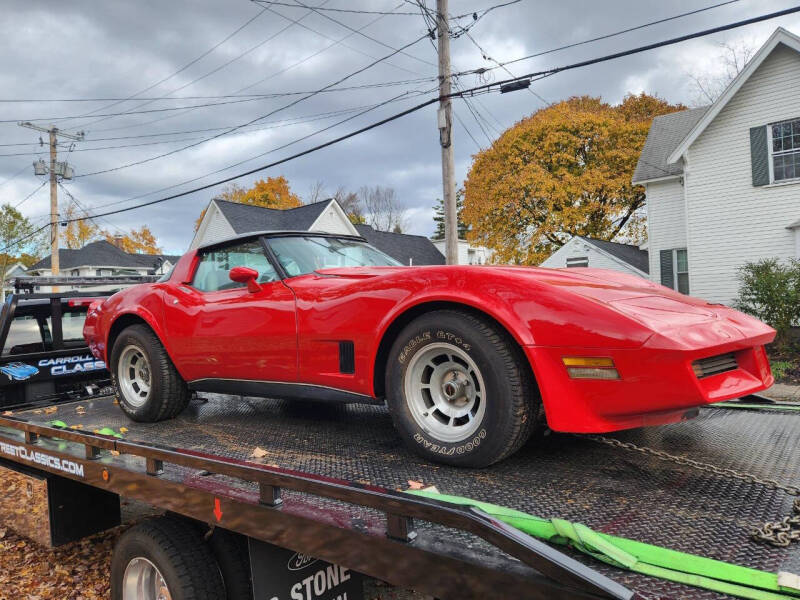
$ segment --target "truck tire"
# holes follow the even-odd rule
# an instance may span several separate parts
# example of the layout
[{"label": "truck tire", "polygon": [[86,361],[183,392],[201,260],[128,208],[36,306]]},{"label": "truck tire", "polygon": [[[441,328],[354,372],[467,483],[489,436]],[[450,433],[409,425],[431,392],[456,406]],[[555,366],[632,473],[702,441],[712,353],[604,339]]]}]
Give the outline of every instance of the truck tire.
[{"label": "truck tire", "polygon": [[115,340],[111,353],[110,373],[120,406],[131,419],[142,422],[155,422],[176,417],[188,404],[191,396],[187,386],[176,370],[165,349],[158,338],[146,325],[132,325],[123,330]]},{"label": "truck tire", "polygon": [[386,397],[395,426],[408,446],[428,459],[457,466],[484,467],[499,461],[515,452],[526,442],[538,421],[542,421],[541,401],[530,366],[519,348],[507,333],[494,324],[471,313],[454,310],[438,310],[418,317],[403,329],[391,348],[386,373]]},{"label": "truck tire", "polygon": [[226,600],[252,600],[253,596],[248,543],[246,537],[220,528],[215,528],[208,541],[211,550],[220,568],[225,588]]},{"label": "truck tire", "polygon": [[160,597],[158,591],[166,586],[168,594],[163,595],[174,600],[225,600],[225,592],[220,570],[207,543],[191,524],[167,517],[161,517],[137,524],[122,535],[118,541],[113,552],[111,564],[111,600],[154,600]]}]

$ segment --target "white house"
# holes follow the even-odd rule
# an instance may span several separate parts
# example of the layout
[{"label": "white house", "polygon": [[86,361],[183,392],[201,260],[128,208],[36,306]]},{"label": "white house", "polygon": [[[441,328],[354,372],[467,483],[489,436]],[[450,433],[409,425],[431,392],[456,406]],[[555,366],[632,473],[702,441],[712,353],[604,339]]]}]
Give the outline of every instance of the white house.
[{"label": "white house", "polygon": [[336,200],[332,199],[285,210],[274,209],[226,201],[219,199],[212,199],[189,247],[193,248],[244,233],[272,230],[313,231],[362,236],[372,245],[405,265],[421,265],[444,264],[444,257],[427,237],[399,233],[378,231],[367,225],[354,225]]},{"label": "white house", "polygon": [[[479,265],[488,264],[491,260],[494,253],[492,250],[484,246],[475,246],[463,239],[459,239],[457,244],[458,254],[458,264],[463,265]],[[443,256],[446,256],[446,248],[444,239],[433,239],[433,244]]]},{"label": "white house", "polygon": [[649,267],[648,252],[635,245],[619,243],[579,236],[575,236],[545,260],[539,266],[556,268],[571,267],[588,267],[615,270],[647,278],[649,277]]},{"label": "white house", "polygon": [[800,84],[800,38],[779,27],[713,105],[654,118],[632,182],[646,186],[650,275],[654,281],[711,301],[731,304],[738,295],[738,270],[745,262],[768,258],[788,259],[800,256]]},{"label": "white house", "polygon": [[[59,249],[59,275],[65,277],[123,276],[128,275],[161,275],[168,272],[181,256],[171,255],[158,255],[127,253],[105,239],[89,243],[78,249]],[[51,257],[48,256],[33,265],[21,276],[51,276]],[[98,287],[80,287],[85,291],[108,288],[102,286]],[[68,290],[69,286],[61,286],[62,291]],[[44,286],[37,291],[49,291]]]}]

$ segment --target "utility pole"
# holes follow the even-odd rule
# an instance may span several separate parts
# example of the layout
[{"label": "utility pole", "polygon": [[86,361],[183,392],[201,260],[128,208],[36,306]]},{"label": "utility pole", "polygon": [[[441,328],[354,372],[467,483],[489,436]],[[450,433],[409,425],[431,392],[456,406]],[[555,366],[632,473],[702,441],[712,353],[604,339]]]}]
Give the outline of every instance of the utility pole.
[{"label": "utility pole", "polygon": [[[51,275],[58,276],[60,272],[59,256],[58,199],[57,191],[58,183],[58,176],[67,179],[72,179],[72,170],[66,162],[58,163],[57,158],[57,148],[58,136],[81,142],[84,138],[84,131],[76,134],[69,134],[61,131],[53,125],[48,128],[38,126],[29,122],[19,122],[20,126],[40,131],[49,135],[49,144],[50,162],[49,169],[50,191],[51,252]],[[34,171],[36,175],[45,174],[42,164],[34,163]]]},{"label": "utility pole", "polygon": [[448,17],[448,0],[437,0],[436,4],[437,20],[437,39],[440,105],[438,112],[438,125],[441,149],[443,190],[446,261],[447,265],[458,264],[458,233],[456,191],[454,167],[454,159],[452,117],[452,104],[449,95],[451,91],[451,74]]}]

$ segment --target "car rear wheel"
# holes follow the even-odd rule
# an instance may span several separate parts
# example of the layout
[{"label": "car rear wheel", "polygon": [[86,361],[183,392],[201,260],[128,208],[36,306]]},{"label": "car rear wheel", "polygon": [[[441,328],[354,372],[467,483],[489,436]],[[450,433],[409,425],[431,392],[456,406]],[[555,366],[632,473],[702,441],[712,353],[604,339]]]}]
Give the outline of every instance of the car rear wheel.
[{"label": "car rear wheel", "polygon": [[426,314],[414,320],[400,333],[390,352],[386,380],[387,399],[395,425],[408,445],[426,458],[459,466],[484,467],[505,458],[520,448],[543,418],[538,390],[528,363],[512,339],[496,325],[467,312],[442,310]]},{"label": "car rear wheel", "polygon": [[159,421],[175,417],[188,405],[190,393],[185,383],[177,372],[161,342],[149,328],[143,325],[133,325],[123,330],[115,341],[111,354],[110,370],[120,406],[129,417],[136,421],[150,422]]}]

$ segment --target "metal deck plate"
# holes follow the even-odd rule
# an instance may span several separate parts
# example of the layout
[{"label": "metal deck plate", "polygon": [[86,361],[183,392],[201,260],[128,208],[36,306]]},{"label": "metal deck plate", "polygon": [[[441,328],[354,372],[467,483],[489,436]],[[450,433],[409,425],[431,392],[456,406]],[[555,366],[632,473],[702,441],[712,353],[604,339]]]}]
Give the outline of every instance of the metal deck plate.
[{"label": "metal deck plate", "polygon": [[[749,531],[763,522],[780,519],[791,511],[791,499],[785,493],[737,480],[727,479],[569,435],[553,435],[529,442],[518,454],[488,469],[473,470],[453,468],[426,462],[405,448],[394,430],[387,409],[375,406],[323,404],[209,395],[206,402],[196,400],[174,421],[152,424],[131,423],[110,397],[59,406],[56,414],[27,411],[17,415],[41,423],[56,418],[89,431],[103,427],[128,428],[125,439],[213,453],[246,461],[257,446],[266,451],[266,457],[256,462],[395,489],[407,489],[409,479],[436,486],[441,493],[466,496],[518,509],[545,518],[558,517],[580,522],[600,531],[768,571],[800,572],[800,544],[784,550],[750,541]],[[694,420],[672,425],[617,433],[615,438],[791,484],[800,483],[800,415],[768,411],[757,412],[707,408]],[[618,570],[581,555],[576,557],[635,590],[644,598],[719,598],[723,596]]]}]

